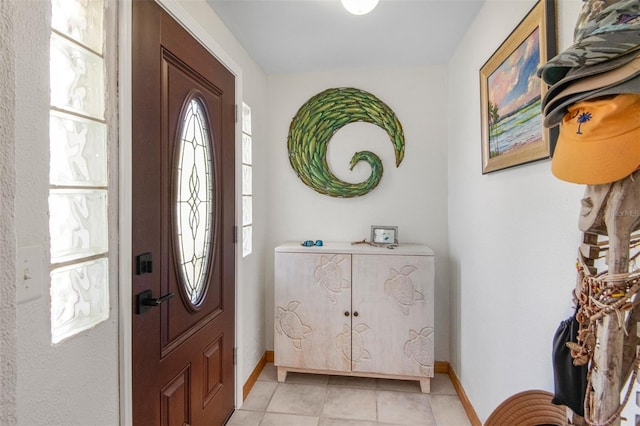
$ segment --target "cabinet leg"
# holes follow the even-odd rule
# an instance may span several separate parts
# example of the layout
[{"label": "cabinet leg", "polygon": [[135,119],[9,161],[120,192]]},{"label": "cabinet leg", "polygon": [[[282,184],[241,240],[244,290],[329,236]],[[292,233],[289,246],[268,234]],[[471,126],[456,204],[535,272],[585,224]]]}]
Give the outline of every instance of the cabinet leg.
[{"label": "cabinet leg", "polygon": [[278,382],[285,382],[287,374],[287,370],[281,367],[277,367],[277,378]]},{"label": "cabinet leg", "polygon": [[425,379],[420,379],[420,385],[422,393],[430,393],[430,378],[423,378]]}]

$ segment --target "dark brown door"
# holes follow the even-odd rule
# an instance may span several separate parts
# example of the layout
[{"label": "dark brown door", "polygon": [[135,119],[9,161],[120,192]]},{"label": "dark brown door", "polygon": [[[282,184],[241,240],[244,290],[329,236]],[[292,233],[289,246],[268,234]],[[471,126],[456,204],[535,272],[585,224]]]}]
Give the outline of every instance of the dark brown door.
[{"label": "dark brown door", "polygon": [[133,264],[132,294],[134,307],[132,328],[133,368],[133,419],[135,425],[222,425],[234,409],[234,336],[235,248],[234,244],[235,204],[234,116],[235,112],[234,76],[157,4],[149,0],[133,0],[133,102],[133,180],[132,184]]}]

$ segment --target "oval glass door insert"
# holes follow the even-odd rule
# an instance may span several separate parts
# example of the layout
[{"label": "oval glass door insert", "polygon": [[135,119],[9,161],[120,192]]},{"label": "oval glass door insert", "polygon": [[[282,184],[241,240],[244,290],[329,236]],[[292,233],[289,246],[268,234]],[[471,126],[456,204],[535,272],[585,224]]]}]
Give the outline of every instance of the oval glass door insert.
[{"label": "oval glass door insert", "polygon": [[194,307],[200,305],[207,289],[207,278],[212,252],[212,243],[214,223],[214,177],[213,162],[211,156],[212,144],[207,117],[202,101],[195,96],[185,104],[181,117],[181,130],[179,136],[175,167],[175,221],[175,234],[178,265],[183,293]]}]

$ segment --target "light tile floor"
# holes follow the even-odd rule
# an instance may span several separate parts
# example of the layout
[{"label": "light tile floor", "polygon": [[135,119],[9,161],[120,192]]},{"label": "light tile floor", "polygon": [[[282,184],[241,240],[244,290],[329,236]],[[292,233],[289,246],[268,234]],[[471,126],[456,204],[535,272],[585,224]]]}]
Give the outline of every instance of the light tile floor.
[{"label": "light tile floor", "polygon": [[241,408],[234,413],[226,426],[341,426],[408,425],[466,426],[471,425],[447,374],[436,374],[431,383],[431,394],[422,394],[418,381],[410,381],[289,373],[285,383],[277,383],[276,368],[268,362]]}]

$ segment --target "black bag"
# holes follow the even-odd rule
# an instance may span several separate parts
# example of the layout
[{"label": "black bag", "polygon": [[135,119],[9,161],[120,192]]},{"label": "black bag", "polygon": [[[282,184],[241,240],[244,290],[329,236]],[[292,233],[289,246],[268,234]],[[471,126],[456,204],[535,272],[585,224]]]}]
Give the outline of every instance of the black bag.
[{"label": "black bag", "polygon": [[577,338],[579,326],[574,314],[573,316],[561,322],[555,333],[553,340],[553,353],[552,351],[555,389],[552,403],[558,405],[564,405],[568,407],[575,413],[584,417],[584,400],[587,384],[588,365],[575,366],[569,349],[566,345],[567,342],[577,342]]}]

